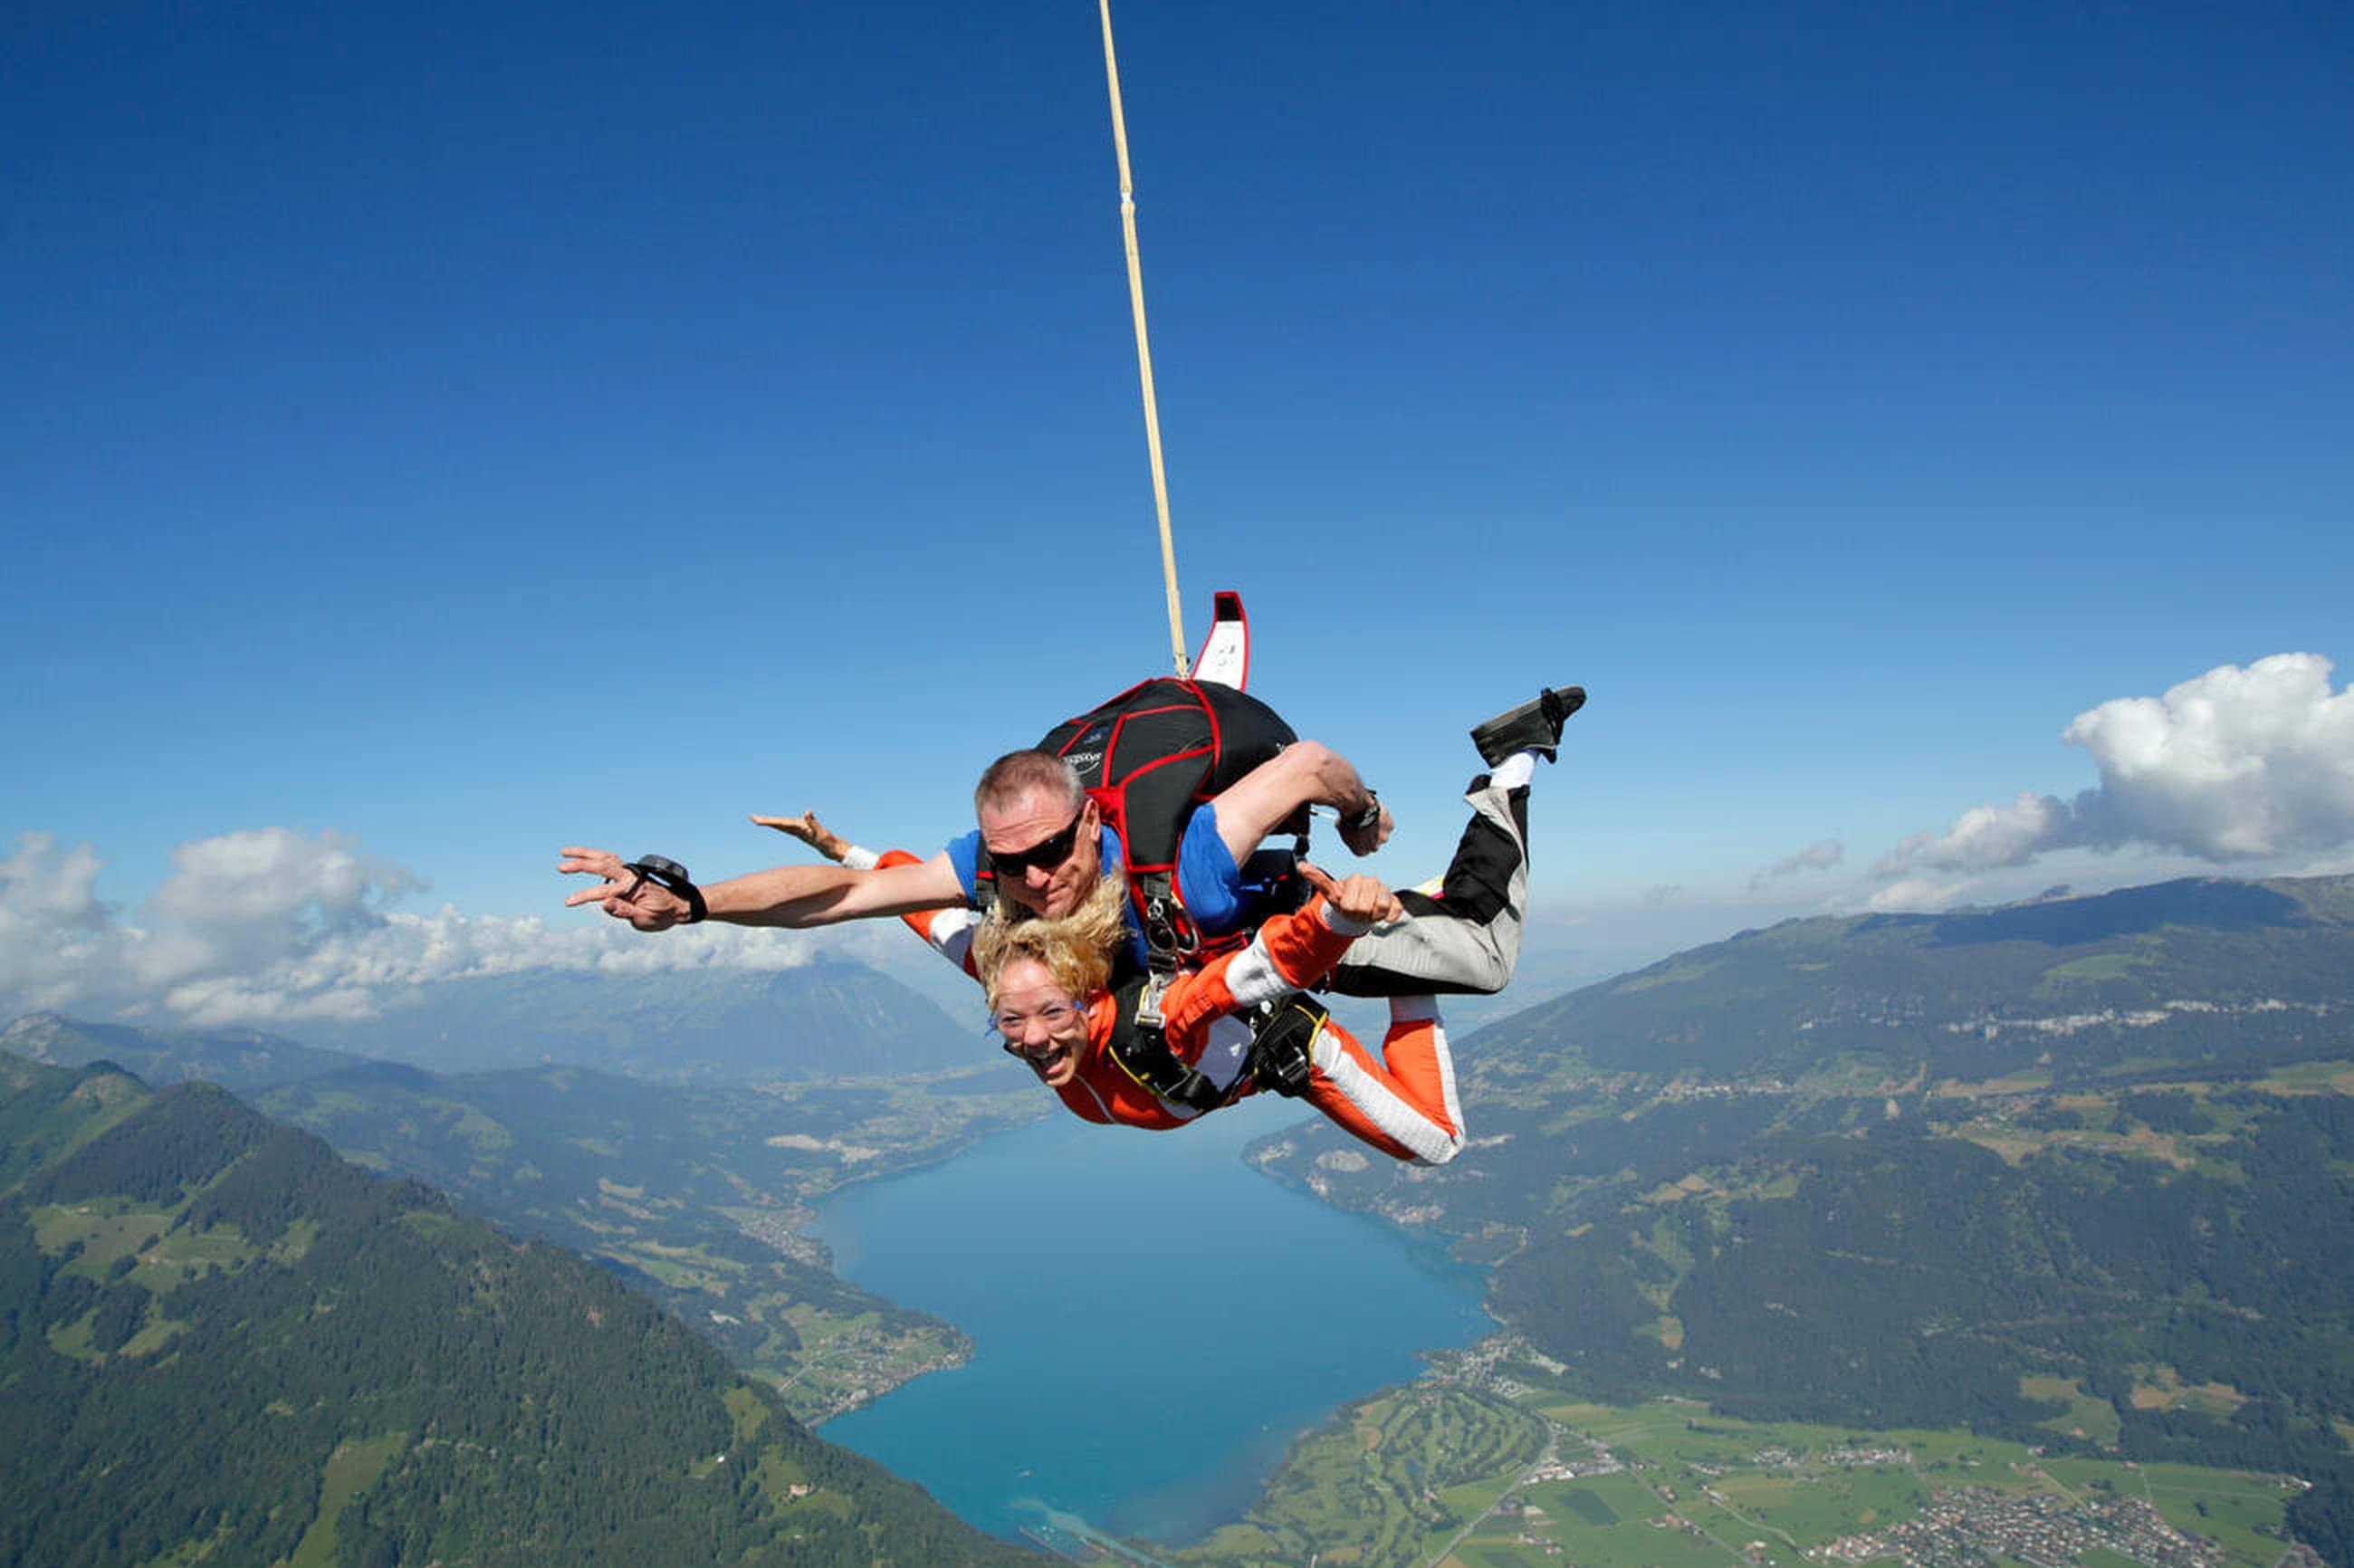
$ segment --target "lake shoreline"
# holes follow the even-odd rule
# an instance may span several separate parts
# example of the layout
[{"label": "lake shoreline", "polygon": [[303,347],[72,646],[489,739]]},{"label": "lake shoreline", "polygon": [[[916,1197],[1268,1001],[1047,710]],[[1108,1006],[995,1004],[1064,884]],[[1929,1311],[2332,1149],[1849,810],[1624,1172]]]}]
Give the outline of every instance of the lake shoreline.
[{"label": "lake shoreline", "polygon": [[[919,1376],[826,1423],[827,1436],[919,1482],[971,1523],[1011,1539],[1044,1508],[1075,1515],[1115,1535],[1169,1542],[1200,1540],[1253,1508],[1299,1442],[1351,1408],[1418,1376],[1429,1355],[1459,1349],[1495,1331],[1485,1308],[1486,1270],[1448,1258],[1442,1239],[1333,1206],[1276,1180],[1241,1153],[1269,1122],[1227,1111],[1216,1122],[1158,1135],[1052,1118],[977,1140],[962,1159],[829,1192],[811,1230],[831,1250],[844,1280],[959,1327],[975,1345],[973,1358],[944,1377]],[[1150,1452],[1149,1465],[1124,1464],[1121,1456]]]}]

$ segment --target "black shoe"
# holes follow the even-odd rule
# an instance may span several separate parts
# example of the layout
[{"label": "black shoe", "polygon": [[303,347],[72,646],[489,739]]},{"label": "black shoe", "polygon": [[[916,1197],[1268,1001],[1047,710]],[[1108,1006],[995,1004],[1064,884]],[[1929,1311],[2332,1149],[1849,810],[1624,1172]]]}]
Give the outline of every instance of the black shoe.
[{"label": "black shoe", "polygon": [[1483,723],[1470,731],[1470,737],[1484,761],[1492,768],[1518,752],[1529,749],[1549,761],[1556,759],[1556,748],[1564,723],[1585,705],[1585,688],[1575,685],[1543,691],[1539,696]]}]

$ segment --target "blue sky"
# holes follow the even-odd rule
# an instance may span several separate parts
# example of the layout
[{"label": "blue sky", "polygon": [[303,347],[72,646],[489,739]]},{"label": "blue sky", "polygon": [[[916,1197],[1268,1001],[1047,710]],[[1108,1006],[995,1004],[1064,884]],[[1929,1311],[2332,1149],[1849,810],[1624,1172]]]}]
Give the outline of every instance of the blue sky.
[{"label": "blue sky", "polygon": [[[1469,725],[1549,682],[1589,686],[1568,760],[1539,780],[1534,974],[1584,973],[1791,912],[1946,904],[2212,869],[2244,874],[2345,866],[2354,832],[2354,700],[2343,693],[2354,564],[2353,15],[2344,7],[1127,4],[1116,12],[1182,590],[1197,621],[1214,588],[1242,588],[1257,634],[1252,688],[1359,763],[1403,822],[1377,867],[1405,882],[1435,871],[1459,825]],[[857,837],[929,850],[960,827],[981,764],[1168,661],[1097,21],[1091,5],[715,6],[71,6],[37,0],[0,17],[0,520],[10,566],[0,713],[18,756],[0,787],[0,856],[14,906],[0,1000],[137,1009],[95,978],[135,947],[155,983],[279,1018],[371,921],[571,944],[604,942],[551,872],[562,843],[668,853],[707,878],[790,857],[743,815],[812,806]]]}]

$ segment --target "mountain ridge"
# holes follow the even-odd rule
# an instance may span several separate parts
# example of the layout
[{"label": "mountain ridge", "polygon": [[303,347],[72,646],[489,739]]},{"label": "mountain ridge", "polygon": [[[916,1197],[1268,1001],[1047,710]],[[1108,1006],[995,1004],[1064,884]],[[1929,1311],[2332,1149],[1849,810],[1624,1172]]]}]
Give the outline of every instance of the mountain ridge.
[{"label": "mountain ridge", "polygon": [[1699,1071],[1723,1076],[1787,1076],[1846,1058],[1878,1064],[1900,1079],[1909,1071],[1983,1075],[2034,1065],[2041,1047],[2064,1023],[2073,1034],[2105,1029],[2109,1050],[2072,1054],[2079,1067],[2115,1065],[2127,1044],[2157,1054],[2202,1048],[2253,1066],[2304,1053],[2343,994],[2317,977],[2354,972],[2354,876],[2253,881],[2196,877],[2096,895],[1936,915],[1876,915],[1796,918],[1690,949],[1499,1020],[1464,1043],[1469,1050],[1541,1051],[1566,1043],[1593,1068],[1621,1071]]}]

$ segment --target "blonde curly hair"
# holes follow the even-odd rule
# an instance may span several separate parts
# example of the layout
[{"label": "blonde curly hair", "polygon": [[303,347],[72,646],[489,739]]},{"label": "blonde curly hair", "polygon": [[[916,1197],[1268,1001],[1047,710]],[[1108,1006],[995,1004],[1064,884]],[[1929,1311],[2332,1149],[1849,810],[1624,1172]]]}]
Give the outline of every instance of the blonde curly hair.
[{"label": "blonde curly hair", "polygon": [[1124,876],[1108,864],[1087,897],[1067,915],[1049,918],[1021,908],[1001,897],[975,932],[970,949],[976,973],[984,987],[990,1008],[996,1008],[1003,969],[1019,959],[1039,962],[1074,999],[1083,999],[1108,987],[1115,956],[1129,940]]}]

